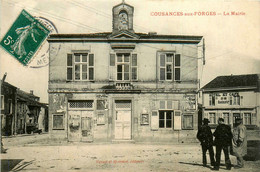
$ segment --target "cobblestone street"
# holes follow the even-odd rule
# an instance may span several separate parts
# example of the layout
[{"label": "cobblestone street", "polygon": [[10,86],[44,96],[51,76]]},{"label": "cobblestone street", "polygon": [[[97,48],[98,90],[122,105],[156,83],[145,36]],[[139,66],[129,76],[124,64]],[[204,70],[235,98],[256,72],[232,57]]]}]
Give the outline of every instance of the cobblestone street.
[{"label": "cobblestone street", "polygon": [[[61,172],[66,171],[211,171],[210,166],[206,167],[203,167],[201,161],[201,150],[199,144],[193,144],[189,145],[185,144],[178,144],[174,145],[168,144],[161,145],[157,144],[131,144],[127,143],[117,144],[105,144],[83,143],[48,143],[53,146],[47,146],[45,141],[48,135],[33,135],[27,137],[27,140],[39,138],[37,141],[26,143],[23,146],[15,145],[13,140],[24,140],[26,137],[20,137],[4,139],[4,146],[8,149],[7,154],[1,154],[2,167],[2,171],[9,169],[16,171],[57,171]],[[258,171],[260,167],[260,160],[256,161],[245,161],[245,168],[241,170],[236,170],[232,168],[232,171]],[[226,171],[225,168],[222,153],[222,165],[219,171]],[[235,157],[231,156],[231,160],[233,164],[237,163]],[[13,145],[8,146],[8,141],[12,141]]]}]

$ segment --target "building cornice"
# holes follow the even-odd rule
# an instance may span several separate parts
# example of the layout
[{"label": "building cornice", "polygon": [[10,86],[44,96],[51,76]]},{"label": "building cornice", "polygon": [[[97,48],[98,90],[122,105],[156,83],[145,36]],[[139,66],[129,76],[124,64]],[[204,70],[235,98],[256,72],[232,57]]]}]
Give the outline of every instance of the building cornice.
[{"label": "building cornice", "polygon": [[255,86],[251,86],[253,87],[235,87],[221,88],[217,88],[205,89],[201,89],[201,91],[205,93],[208,92],[214,92],[229,91],[237,91],[241,90],[244,91],[248,90],[253,91],[257,89],[257,87]]}]

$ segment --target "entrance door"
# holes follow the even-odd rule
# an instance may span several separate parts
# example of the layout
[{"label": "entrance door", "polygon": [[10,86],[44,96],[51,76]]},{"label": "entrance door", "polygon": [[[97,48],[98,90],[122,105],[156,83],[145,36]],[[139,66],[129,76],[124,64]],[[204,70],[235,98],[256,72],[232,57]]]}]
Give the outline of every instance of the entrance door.
[{"label": "entrance door", "polygon": [[82,111],[81,126],[81,141],[92,142],[93,140],[93,121],[92,119],[93,115],[93,111]]},{"label": "entrance door", "polygon": [[81,135],[80,131],[81,115],[81,111],[69,111],[68,130],[68,139],[69,141],[78,142],[80,141],[80,133]]},{"label": "entrance door", "polygon": [[77,110],[79,111],[69,111],[69,115],[68,126],[69,124],[68,131],[68,140],[71,141],[75,142],[84,141],[93,141],[93,121],[92,119],[93,115],[93,111],[83,111]]},{"label": "entrance door", "polygon": [[115,139],[131,139],[131,111],[116,111],[115,128]]}]

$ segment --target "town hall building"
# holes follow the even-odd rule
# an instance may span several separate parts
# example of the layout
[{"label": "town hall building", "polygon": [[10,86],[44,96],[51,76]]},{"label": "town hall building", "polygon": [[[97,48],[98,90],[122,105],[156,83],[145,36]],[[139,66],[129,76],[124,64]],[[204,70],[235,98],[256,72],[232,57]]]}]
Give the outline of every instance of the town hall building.
[{"label": "town hall building", "polygon": [[74,142],[106,142],[121,141],[144,142],[178,142],[185,138],[185,141],[194,139],[198,124],[197,94],[199,89],[198,70],[198,45],[202,40],[202,36],[166,35],[161,35],[154,32],[146,33],[136,33],[133,26],[134,20],[134,7],[123,2],[121,4],[114,6],[112,10],[113,16],[112,32],[81,34],[53,34],[49,36],[48,41],[51,49],[60,49],[57,53],[50,51],[49,76],[49,130],[51,137],[63,139]]}]

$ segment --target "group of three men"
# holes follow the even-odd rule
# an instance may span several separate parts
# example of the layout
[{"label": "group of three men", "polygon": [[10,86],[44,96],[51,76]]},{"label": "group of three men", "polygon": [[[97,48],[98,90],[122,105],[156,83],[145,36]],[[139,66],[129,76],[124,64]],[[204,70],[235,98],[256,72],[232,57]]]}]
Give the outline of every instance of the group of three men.
[{"label": "group of three men", "polygon": [[[231,170],[232,165],[229,157],[229,153],[237,157],[237,166],[234,167],[236,168],[242,168],[244,165],[243,160],[243,156],[247,154],[247,150],[246,127],[242,124],[242,119],[238,118],[239,119],[235,119],[235,125],[233,129],[233,134],[229,125],[224,124],[224,119],[219,117],[218,121],[218,125],[214,133],[212,135],[211,128],[208,126],[209,120],[205,118],[204,117],[203,124],[199,129],[197,135],[197,137],[201,143],[203,156],[203,166],[207,165],[206,153],[208,149],[209,152],[211,164],[213,166],[214,166],[213,170],[219,170],[220,163],[221,157],[221,151],[223,150],[225,158],[225,162],[226,168],[227,170]],[[216,161],[214,158],[214,154],[213,145],[216,146]],[[215,137],[214,142],[213,140],[213,136]]]}]

